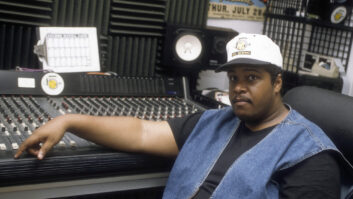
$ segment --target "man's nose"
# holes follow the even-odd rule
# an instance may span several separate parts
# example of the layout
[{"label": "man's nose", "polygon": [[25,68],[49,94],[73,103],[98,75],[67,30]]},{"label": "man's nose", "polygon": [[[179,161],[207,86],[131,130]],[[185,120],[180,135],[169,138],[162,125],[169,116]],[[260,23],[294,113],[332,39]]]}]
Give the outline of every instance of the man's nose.
[{"label": "man's nose", "polygon": [[246,91],[246,87],[244,83],[240,81],[238,82],[234,85],[233,91],[236,93],[241,93]]}]

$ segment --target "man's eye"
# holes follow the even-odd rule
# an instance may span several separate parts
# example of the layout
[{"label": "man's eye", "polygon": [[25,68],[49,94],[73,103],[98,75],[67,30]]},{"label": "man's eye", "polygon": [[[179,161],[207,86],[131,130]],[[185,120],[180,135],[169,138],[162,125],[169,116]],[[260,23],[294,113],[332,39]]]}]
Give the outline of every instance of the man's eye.
[{"label": "man's eye", "polygon": [[253,75],[249,75],[248,78],[248,80],[253,81],[259,78],[256,77],[258,76]]},{"label": "man's eye", "polygon": [[230,81],[236,81],[236,77],[235,76],[231,76],[229,77]]}]

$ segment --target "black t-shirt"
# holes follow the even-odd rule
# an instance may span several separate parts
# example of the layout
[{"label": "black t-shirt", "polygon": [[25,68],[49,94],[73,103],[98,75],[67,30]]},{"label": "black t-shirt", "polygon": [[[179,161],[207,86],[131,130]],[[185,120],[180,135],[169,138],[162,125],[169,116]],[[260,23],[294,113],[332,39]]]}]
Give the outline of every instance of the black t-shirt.
[{"label": "black t-shirt", "polygon": [[[308,159],[289,169],[276,173],[273,178],[279,183],[280,189],[280,198],[308,198],[313,199],[320,198],[339,198],[340,192],[340,174],[339,167],[334,155],[328,152],[322,152]],[[255,145],[269,133],[275,127],[270,127],[259,131],[253,132],[244,125],[241,124],[240,127],[231,140],[223,152],[208,176],[200,187],[199,191],[194,198],[197,199],[209,198],[222,179],[225,173],[234,161],[243,153]],[[189,115],[183,118],[178,118],[167,120],[172,130],[179,149],[181,149],[187,138],[192,131],[202,114],[202,112]]]}]

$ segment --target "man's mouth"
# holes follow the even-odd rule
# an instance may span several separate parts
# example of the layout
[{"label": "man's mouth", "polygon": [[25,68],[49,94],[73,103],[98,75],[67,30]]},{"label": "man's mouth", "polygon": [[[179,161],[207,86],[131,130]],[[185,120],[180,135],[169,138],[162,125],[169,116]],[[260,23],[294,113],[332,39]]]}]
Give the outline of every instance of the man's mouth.
[{"label": "man's mouth", "polygon": [[248,103],[252,103],[250,99],[242,97],[237,97],[233,99],[232,100],[232,104],[240,105]]}]

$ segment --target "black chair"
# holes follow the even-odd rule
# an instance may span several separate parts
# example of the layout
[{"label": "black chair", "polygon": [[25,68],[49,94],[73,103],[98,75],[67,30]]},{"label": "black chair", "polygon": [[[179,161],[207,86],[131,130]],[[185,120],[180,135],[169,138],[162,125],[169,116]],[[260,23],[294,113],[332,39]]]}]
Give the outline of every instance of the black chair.
[{"label": "black chair", "polygon": [[[290,90],[283,96],[283,101],[291,106],[300,113],[323,129],[350,163],[352,166],[353,160],[353,97],[347,96],[339,93],[315,87],[305,86],[297,87]],[[341,198],[353,198],[353,188],[351,187],[353,180],[353,175],[348,167],[342,161],[341,167],[342,173],[342,181]]]}]

